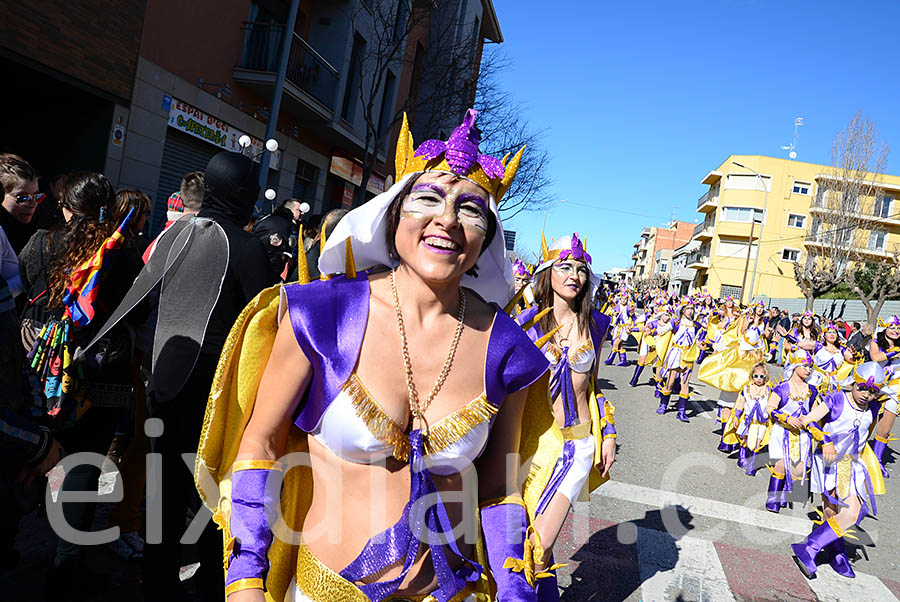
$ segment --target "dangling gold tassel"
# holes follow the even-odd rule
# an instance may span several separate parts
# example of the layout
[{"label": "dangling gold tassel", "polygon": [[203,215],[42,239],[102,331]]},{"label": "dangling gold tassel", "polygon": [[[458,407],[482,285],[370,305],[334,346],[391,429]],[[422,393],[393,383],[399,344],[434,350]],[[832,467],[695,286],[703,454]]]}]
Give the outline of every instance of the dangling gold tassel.
[{"label": "dangling gold tassel", "polygon": [[303,225],[301,224],[299,228],[298,235],[299,244],[298,245],[297,267],[298,275],[297,283],[302,284],[306,284],[310,282],[310,278],[307,260],[302,241],[303,241]]},{"label": "dangling gold tassel", "polygon": [[345,276],[349,279],[355,279],[357,274],[354,257],[353,255],[351,239],[348,237],[345,241]]},{"label": "dangling gold tassel", "polygon": [[[324,230],[324,223],[320,225],[320,258],[324,252],[325,247],[326,243],[326,236]],[[330,275],[321,272],[320,277],[321,280],[330,280]]]}]

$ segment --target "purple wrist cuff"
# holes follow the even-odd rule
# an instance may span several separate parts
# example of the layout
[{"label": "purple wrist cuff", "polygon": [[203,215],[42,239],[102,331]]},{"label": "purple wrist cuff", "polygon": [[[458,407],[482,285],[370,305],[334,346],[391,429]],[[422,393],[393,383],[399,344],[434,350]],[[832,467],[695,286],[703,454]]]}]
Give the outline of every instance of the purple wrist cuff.
[{"label": "purple wrist cuff", "polygon": [[494,580],[497,586],[497,602],[537,602],[537,594],[533,586],[526,580],[528,575],[534,576],[534,557],[530,546],[525,545],[528,527],[528,520],[525,507],[517,503],[502,502],[482,508],[481,513],[482,526],[489,566]]},{"label": "purple wrist cuff", "polygon": [[785,334],[785,339],[789,341],[791,343],[796,345],[799,341],[798,341],[797,337],[790,333],[789,332],[786,336]]},{"label": "purple wrist cuff", "polygon": [[278,469],[274,468],[257,468],[237,469],[233,471],[230,522],[231,541],[226,542],[226,552],[231,548],[227,563],[226,589],[228,593],[248,588],[265,589],[264,584],[269,567],[267,553],[273,539],[267,516],[267,509],[273,512],[275,500],[266,489],[266,482],[270,475]]},{"label": "purple wrist cuff", "polygon": [[886,359],[889,361],[896,357],[900,352],[896,351],[893,351],[885,353]]}]

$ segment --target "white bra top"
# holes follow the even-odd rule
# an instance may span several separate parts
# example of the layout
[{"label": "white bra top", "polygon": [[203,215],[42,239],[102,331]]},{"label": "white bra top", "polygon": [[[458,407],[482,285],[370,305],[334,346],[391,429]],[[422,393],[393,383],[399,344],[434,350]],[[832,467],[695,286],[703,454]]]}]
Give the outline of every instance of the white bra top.
[{"label": "white bra top", "polygon": [[[386,414],[369,394],[354,372],[324,413],[312,436],[333,453],[346,461],[362,464],[373,464],[393,457],[406,463],[409,459],[410,446],[408,434]],[[461,472],[478,458],[485,448],[493,419],[499,409],[487,401],[487,397],[483,394],[430,427],[425,446],[425,466],[434,474],[447,475]]]},{"label": "white bra top", "polygon": [[[570,349],[568,353],[568,360],[571,370],[578,373],[589,373],[595,361],[595,351],[591,340],[589,340],[574,350]],[[562,358],[562,350],[556,345],[552,343],[547,343],[544,353],[546,358],[550,361],[552,367],[556,366]]]}]

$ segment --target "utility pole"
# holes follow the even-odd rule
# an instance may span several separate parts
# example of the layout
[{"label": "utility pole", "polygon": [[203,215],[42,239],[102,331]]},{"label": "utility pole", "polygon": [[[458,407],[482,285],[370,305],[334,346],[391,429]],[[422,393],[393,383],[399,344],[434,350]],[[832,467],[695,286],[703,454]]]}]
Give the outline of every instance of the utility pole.
[{"label": "utility pole", "polygon": [[743,274],[740,303],[744,303],[744,294],[746,290],[746,280],[748,272],[750,258],[752,249],[755,223],[755,216],[752,215],[751,222],[750,239],[748,245],[748,249]]},{"label": "utility pole", "polygon": [[[267,141],[274,138],[280,111],[280,107],[288,62],[293,41],[294,31],[299,5],[299,0],[291,0],[287,22],[284,29],[281,52],[276,80],[272,95],[271,109],[266,129],[265,140]],[[262,190],[267,189],[269,163],[271,153],[267,148],[263,153],[260,160],[259,185]]]}]

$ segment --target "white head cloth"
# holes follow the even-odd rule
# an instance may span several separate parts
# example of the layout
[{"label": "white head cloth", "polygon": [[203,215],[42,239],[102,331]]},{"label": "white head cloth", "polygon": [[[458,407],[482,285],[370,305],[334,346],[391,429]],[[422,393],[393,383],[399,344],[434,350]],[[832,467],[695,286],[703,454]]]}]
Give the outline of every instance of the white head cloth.
[{"label": "white head cloth", "polygon": [[[572,236],[568,235],[556,240],[553,244],[548,247],[548,251],[561,251],[567,249],[571,249],[571,242]],[[599,276],[592,271],[591,264],[586,262],[590,276],[591,288],[591,300],[595,297],[597,291],[601,285],[601,280]],[[550,259],[540,264],[536,269],[532,280],[536,282],[537,276],[540,272],[552,266],[558,259]]]},{"label": "white head cloth", "polygon": [[[395,267],[400,263],[390,258],[386,242],[387,216],[390,205],[399,195],[410,178],[416,177],[423,172],[409,173],[386,191],[351,211],[339,221],[332,234],[327,240],[318,262],[320,272],[324,274],[336,274],[345,272],[345,240],[351,239],[354,259],[357,269],[363,270],[378,266]],[[513,269],[506,254],[503,229],[495,201],[492,196],[488,204],[497,224],[496,232],[490,244],[478,259],[478,278],[464,275],[460,284],[478,293],[486,300],[504,306],[513,295]]]}]

